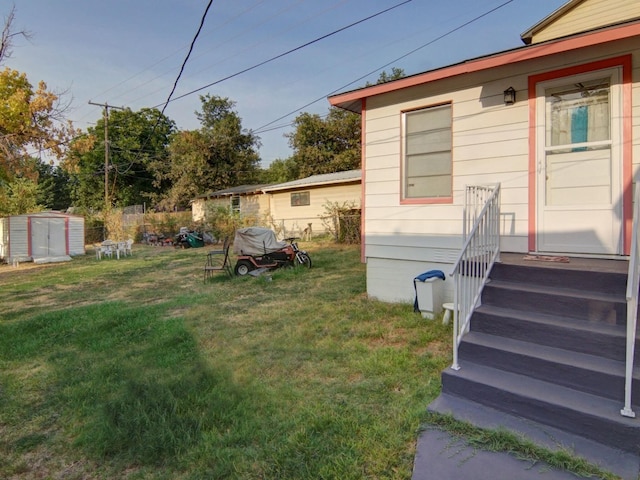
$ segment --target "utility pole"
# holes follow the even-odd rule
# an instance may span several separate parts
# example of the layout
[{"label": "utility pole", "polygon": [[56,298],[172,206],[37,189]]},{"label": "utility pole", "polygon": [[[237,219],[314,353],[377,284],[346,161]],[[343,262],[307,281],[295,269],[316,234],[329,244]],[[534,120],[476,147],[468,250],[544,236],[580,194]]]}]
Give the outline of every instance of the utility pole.
[{"label": "utility pole", "polygon": [[109,209],[110,205],[109,196],[108,177],[109,161],[109,151],[108,128],[108,112],[109,108],[114,109],[124,110],[124,107],[117,107],[109,105],[106,101],[104,104],[96,103],[89,101],[88,104],[103,107],[104,127],[104,133],[105,137],[104,141],[105,145],[105,162],[104,166],[105,172],[104,185],[105,207],[105,214]]}]

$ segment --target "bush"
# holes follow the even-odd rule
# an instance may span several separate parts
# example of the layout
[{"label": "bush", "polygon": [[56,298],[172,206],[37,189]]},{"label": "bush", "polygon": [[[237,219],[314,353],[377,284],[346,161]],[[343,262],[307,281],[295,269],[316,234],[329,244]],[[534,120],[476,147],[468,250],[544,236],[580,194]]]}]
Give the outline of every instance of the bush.
[{"label": "bush", "polygon": [[341,204],[338,202],[328,202],[323,205],[325,213],[321,218],[324,227],[329,232],[336,243],[351,244],[359,244],[361,241],[361,212],[357,205],[353,202],[345,202]]}]

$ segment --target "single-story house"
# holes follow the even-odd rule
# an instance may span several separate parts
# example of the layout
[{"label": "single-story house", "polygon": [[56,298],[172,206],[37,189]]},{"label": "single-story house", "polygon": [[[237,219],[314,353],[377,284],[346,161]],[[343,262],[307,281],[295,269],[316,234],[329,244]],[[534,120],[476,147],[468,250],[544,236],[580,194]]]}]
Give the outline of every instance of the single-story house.
[{"label": "single-story house", "polygon": [[[465,187],[501,183],[501,246],[503,251],[592,255],[613,257],[628,255],[631,236],[633,171],[640,157],[640,85],[640,2],[633,0],[573,0],[521,35],[524,46],[329,97],[330,104],[362,115],[363,259],[367,265],[367,289],[370,296],[386,301],[412,301],[414,291],[412,279],[421,272],[436,268],[448,273],[462,246],[462,221]],[[444,293],[451,302],[453,292],[449,279]]]},{"label": "single-story house", "polygon": [[45,263],[70,260],[72,256],[85,254],[84,217],[51,211],[10,216],[0,219],[0,259],[8,263],[27,261],[33,261],[37,263]]},{"label": "single-story house", "polygon": [[269,199],[269,213],[274,222],[285,232],[300,235],[306,230],[310,233],[324,233],[325,229],[321,217],[326,216],[328,207],[336,204],[350,206],[359,211],[361,202],[361,169],[333,173],[316,175],[297,180],[265,187],[262,190]]},{"label": "single-story house", "polygon": [[212,203],[238,212],[244,216],[253,216],[274,226],[285,236],[289,234],[301,235],[305,232],[310,235],[324,233],[325,227],[321,218],[326,214],[326,205],[334,204],[350,206],[359,211],[361,202],[361,169],[316,175],[293,181],[277,184],[239,186],[202,195],[192,201],[192,219],[199,222],[205,218],[206,210]]},{"label": "single-story house", "polygon": [[[640,228],[640,188],[634,205],[633,192],[640,153],[640,6],[639,0],[571,0],[522,34],[523,46],[389,82],[331,96],[330,104],[362,115],[363,252],[368,294],[383,301],[413,301],[415,276],[438,269],[446,273],[444,300],[453,312],[452,366],[442,372],[441,394],[428,408],[485,427],[511,429],[548,448],[572,452],[625,479],[637,479],[640,472],[640,339],[637,328],[640,247],[635,238]],[[427,431],[418,440],[414,479],[425,478],[438,458]],[[482,478],[496,477],[490,470]]]},{"label": "single-story house", "polygon": [[247,216],[262,216],[268,209],[268,199],[264,197],[262,189],[269,185],[263,184],[257,185],[244,185],[221,190],[201,195],[192,200],[192,218],[195,223],[204,220],[206,213],[206,208],[213,206],[220,206],[241,214]]}]

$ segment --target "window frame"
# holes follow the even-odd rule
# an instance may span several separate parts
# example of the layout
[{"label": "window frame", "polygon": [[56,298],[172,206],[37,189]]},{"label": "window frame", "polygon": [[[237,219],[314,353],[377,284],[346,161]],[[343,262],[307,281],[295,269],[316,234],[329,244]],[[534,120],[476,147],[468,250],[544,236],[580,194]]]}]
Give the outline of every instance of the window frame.
[{"label": "window frame", "polygon": [[[448,204],[453,203],[453,184],[454,170],[453,141],[453,122],[454,118],[453,105],[453,101],[445,101],[437,103],[421,106],[401,111],[401,153],[400,204]],[[437,196],[407,197],[407,173],[408,169],[407,158],[407,146],[408,134],[407,119],[413,113],[442,107],[448,107],[450,111],[451,116],[449,129],[451,138],[450,141],[450,186],[449,195]]]},{"label": "window frame", "polygon": [[241,209],[241,199],[239,194],[232,194],[230,198],[230,209],[232,213],[240,213]]},{"label": "window frame", "polygon": [[[290,192],[290,206],[293,207],[310,206],[310,193],[309,189],[304,191]],[[299,203],[294,203],[294,196],[297,198],[304,199],[306,196],[306,203],[302,203],[305,201],[303,200]]]}]

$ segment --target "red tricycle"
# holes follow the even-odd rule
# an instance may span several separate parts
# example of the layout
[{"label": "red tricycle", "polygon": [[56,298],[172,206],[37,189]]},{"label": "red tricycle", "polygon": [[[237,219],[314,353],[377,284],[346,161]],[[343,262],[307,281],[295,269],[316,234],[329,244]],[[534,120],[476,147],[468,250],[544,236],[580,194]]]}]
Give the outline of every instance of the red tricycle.
[{"label": "red tricycle", "polygon": [[275,269],[285,266],[293,266],[300,265],[311,268],[311,260],[307,252],[300,250],[296,242],[297,237],[290,237],[278,242],[274,231],[259,227],[247,227],[236,231],[233,246],[233,252],[238,256],[234,271],[236,275],[243,276],[255,270],[262,269]]}]

